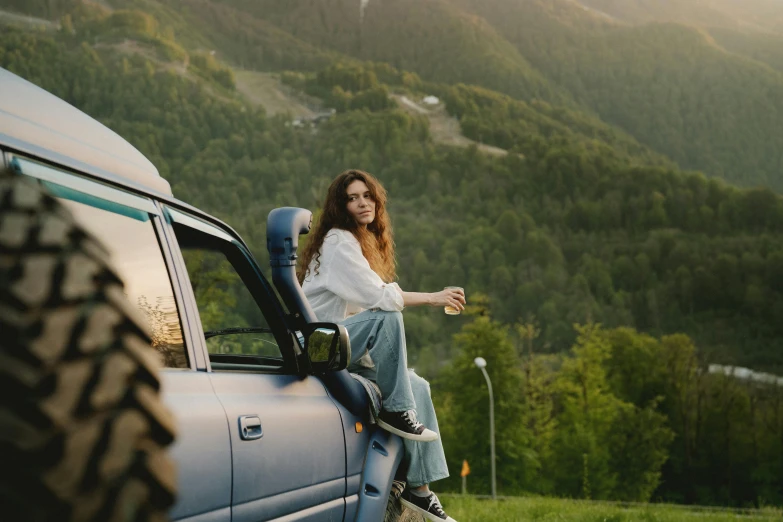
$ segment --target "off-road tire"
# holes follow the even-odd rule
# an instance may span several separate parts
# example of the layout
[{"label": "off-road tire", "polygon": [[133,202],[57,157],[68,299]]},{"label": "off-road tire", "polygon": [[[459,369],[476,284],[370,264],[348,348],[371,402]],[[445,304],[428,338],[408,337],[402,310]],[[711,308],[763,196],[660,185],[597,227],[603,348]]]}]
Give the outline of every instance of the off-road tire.
[{"label": "off-road tire", "polygon": [[124,296],[122,282],[110,266],[108,252],[75,222],[63,206],[24,177],[0,171],[0,519],[14,522],[151,521],[165,520],[175,494],[175,469],[164,448],[175,438],[173,418],[160,401],[157,372],[159,364],[139,314]]}]

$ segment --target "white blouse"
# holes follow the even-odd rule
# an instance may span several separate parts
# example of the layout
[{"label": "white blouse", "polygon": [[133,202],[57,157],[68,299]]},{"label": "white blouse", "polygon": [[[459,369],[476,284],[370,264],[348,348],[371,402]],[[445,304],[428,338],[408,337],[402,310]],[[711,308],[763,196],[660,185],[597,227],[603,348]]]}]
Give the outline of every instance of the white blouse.
[{"label": "white blouse", "polygon": [[350,316],[368,309],[378,309],[388,311],[401,311],[404,307],[402,292],[397,283],[385,283],[372,269],[362,252],[360,243],[352,233],[346,230],[334,228],[327,233],[320,251],[320,266],[315,274],[315,258],[311,261],[308,273],[302,285],[303,290],[318,320],[324,322],[339,322]]}]

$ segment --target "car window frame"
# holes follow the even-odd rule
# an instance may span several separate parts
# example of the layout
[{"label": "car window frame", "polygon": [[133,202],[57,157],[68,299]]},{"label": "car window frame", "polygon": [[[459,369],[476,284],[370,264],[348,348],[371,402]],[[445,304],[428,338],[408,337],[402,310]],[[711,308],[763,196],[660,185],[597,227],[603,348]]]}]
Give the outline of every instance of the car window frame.
[{"label": "car window frame", "polygon": [[[188,365],[183,368],[161,366],[161,371],[194,371],[198,369],[198,359],[193,340],[192,330],[188,326],[188,314],[177,271],[174,265],[164,225],[165,221],[160,203],[151,195],[125,189],[87,176],[79,172],[18,153],[1,151],[5,164],[13,168],[20,168],[22,175],[38,181],[43,185],[52,184],[121,206],[144,212],[148,215],[168,277],[178,314],[184,347]],[[104,211],[122,215],[123,214],[87,203],[82,203]]]},{"label": "car window frame", "polygon": [[[254,256],[240,238],[229,227],[223,227],[188,208],[183,208],[173,204],[165,203],[161,205],[164,218],[162,222],[174,250],[178,268],[186,279],[187,285],[183,285],[187,292],[199,338],[199,343],[206,359],[205,368],[207,372],[222,371],[236,371],[293,375],[299,373],[297,357],[301,350],[287,322],[285,312],[274,290],[264,276]],[[220,368],[213,368],[204,334],[197,303],[192,288],[180,245],[174,229],[175,223],[225,242],[227,251],[234,250],[234,255],[224,254],[263,315],[277,342],[284,363],[279,367],[249,363],[220,363]],[[177,213],[198,223],[177,221]],[[238,358],[245,357],[249,360],[252,356],[238,356]]]}]

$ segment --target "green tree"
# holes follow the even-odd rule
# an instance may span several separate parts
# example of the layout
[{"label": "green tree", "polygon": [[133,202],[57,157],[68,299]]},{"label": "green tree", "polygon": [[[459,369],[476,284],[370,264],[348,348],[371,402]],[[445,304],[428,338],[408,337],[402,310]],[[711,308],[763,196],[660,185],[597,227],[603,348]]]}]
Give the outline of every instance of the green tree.
[{"label": "green tree", "polygon": [[610,464],[612,449],[609,443],[611,432],[620,414],[624,403],[612,394],[607,381],[604,363],[610,356],[610,347],[600,335],[600,329],[597,325],[576,326],[578,334],[576,343],[572,349],[572,357],[565,360],[557,381],[560,412],[558,417],[559,427],[553,445],[553,458],[549,466],[553,471],[556,490],[564,494],[575,497],[584,496],[588,491],[591,498],[610,498],[617,482],[617,474]]},{"label": "green tree", "polygon": [[498,489],[508,494],[521,492],[536,475],[538,464],[529,452],[529,434],[522,424],[522,406],[519,399],[522,386],[522,377],[516,352],[509,338],[508,328],[494,321],[487,315],[479,315],[463,327],[460,333],[454,336],[454,342],[458,351],[452,362],[439,380],[438,390],[446,396],[447,416],[441,424],[444,444],[450,468],[457,470],[465,458],[471,464],[470,488],[473,493],[488,492],[490,487],[488,392],[485,380],[473,361],[477,357],[484,357],[492,384],[495,403],[495,416]]},{"label": "green tree", "polygon": [[518,352],[521,360],[523,377],[520,397],[523,407],[521,418],[522,424],[529,434],[528,449],[528,461],[536,466],[534,475],[528,473],[533,480],[528,479],[526,488],[543,493],[551,493],[553,486],[550,472],[545,467],[552,457],[552,443],[558,429],[558,423],[555,410],[555,392],[554,383],[557,373],[551,369],[551,359],[535,353],[534,344],[541,331],[532,317],[526,323],[516,325],[516,332],[518,340]]}]

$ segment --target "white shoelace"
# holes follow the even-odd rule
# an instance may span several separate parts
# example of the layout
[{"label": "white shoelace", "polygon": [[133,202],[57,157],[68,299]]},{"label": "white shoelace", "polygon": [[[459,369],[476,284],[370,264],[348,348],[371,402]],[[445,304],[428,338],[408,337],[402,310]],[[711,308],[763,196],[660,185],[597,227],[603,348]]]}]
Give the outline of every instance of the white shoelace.
[{"label": "white shoelace", "polygon": [[428,511],[431,511],[434,506],[437,515],[443,518],[447,517],[436,495],[432,493],[430,498],[430,502],[428,507]]},{"label": "white shoelace", "polygon": [[417,430],[422,424],[418,422],[415,410],[409,410],[404,412],[402,416],[414,430]]}]

